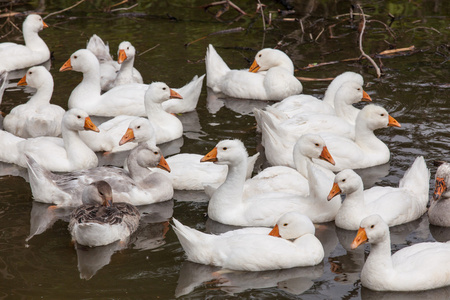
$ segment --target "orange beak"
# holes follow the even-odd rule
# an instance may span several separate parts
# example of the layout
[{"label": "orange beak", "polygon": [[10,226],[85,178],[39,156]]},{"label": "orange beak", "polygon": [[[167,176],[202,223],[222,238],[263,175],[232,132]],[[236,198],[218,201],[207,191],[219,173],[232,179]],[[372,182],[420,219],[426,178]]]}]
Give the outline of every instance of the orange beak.
[{"label": "orange beak", "polygon": [[319,155],[319,159],[325,160],[326,161],[333,165],[335,165],[335,162],[328,150],[326,146],[324,146],[320,156]]},{"label": "orange beak", "polygon": [[217,147],[215,147],[201,159],[200,162],[217,162]]},{"label": "orange beak", "polygon": [[363,90],[363,96],[361,100],[361,101],[372,102],[372,100],[370,96]]},{"label": "orange beak", "polygon": [[391,116],[389,114],[389,119],[388,126],[399,127],[401,127],[401,124]]},{"label": "orange beak", "polygon": [[439,200],[443,192],[445,192],[447,189],[446,184],[444,178],[440,177],[437,177],[435,181],[435,187],[433,195],[433,199],[437,201],[438,200]]},{"label": "orange beak", "polygon": [[91,120],[90,117],[86,117],[85,120],[84,129],[87,130],[91,130],[96,132],[100,132],[100,131],[96,126]]},{"label": "orange beak", "polygon": [[341,189],[340,189],[338,184],[335,182],[334,182],[331,190],[328,196],[327,195],[327,200],[329,201],[337,195],[342,193]]},{"label": "orange beak", "polygon": [[26,76],[27,75],[24,75],[17,84],[17,86],[25,86],[27,85]]},{"label": "orange beak", "polygon": [[72,70],[71,59],[69,58],[60,69],[59,71],[61,72],[65,71]]},{"label": "orange beak", "polygon": [[183,98],[180,94],[175,91],[171,89],[170,90],[170,98],[173,99],[183,99]]},{"label": "orange beak", "polygon": [[43,24],[43,28],[48,28],[49,26],[43,21],[42,20]]},{"label": "orange beak", "polygon": [[125,50],[121,49],[120,51],[119,49],[118,63],[120,64],[127,59],[127,54],[126,56]]},{"label": "orange beak", "polygon": [[351,249],[355,249],[360,245],[366,243],[368,240],[365,229],[360,227],[355,238],[354,239],[351,245]]},{"label": "orange beak", "polygon": [[279,233],[279,228],[277,224],[276,224],[269,234],[271,236],[277,237],[281,237]]},{"label": "orange beak", "polygon": [[255,59],[249,69],[249,72],[255,73],[259,71],[258,70],[260,69],[260,67],[256,61]]},{"label": "orange beak", "polygon": [[157,167],[162,169],[170,173],[171,171],[171,170],[167,162],[161,154],[161,156],[160,161],[158,165],[157,166]]},{"label": "orange beak", "polygon": [[128,128],[126,132],[123,136],[119,142],[119,146],[120,146],[128,142],[134,141],[135,139],[134,133],[133,129],[129,128]]}]

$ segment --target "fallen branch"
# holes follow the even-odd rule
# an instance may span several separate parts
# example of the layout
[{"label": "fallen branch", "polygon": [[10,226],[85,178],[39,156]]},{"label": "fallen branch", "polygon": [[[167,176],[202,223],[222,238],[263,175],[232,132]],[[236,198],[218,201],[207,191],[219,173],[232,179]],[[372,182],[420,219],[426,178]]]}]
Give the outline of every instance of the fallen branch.
[{"label": "fallen branch", "polygon": [[366,21],[364,13],[360,5],[358,3],[357,5],[358,8],[361,12],[362,20],[361,33],[360,31],[359,42],[359,49],[361,53],[361,55],[367,59],[374,67],[376,71],[377,75],[377,79],[381,77],[381,70],[372,58],[364,52],[362,45],[363,36],[366,25]]},{"label": "fallen branch", "polygon": [[87,0],[81,0],[79,1],[73,5],[62,10],[51,13],[44,17],[43,19],[46,19],[51,16],[57,14],[64,12],[73,8],[86,1]]},{"label": "fallen branch", "polygon": [[238,32],[246,30],[245,29],[241,27],[237,27],[237,28],[228,29],[212,33],[209,34],[205,36],[195,40],[191,42],[186,43],[184,46],[187,47],[194,43],[195,43],[201,40],[205,39],[210,36],[220,34],[225,34]]}]

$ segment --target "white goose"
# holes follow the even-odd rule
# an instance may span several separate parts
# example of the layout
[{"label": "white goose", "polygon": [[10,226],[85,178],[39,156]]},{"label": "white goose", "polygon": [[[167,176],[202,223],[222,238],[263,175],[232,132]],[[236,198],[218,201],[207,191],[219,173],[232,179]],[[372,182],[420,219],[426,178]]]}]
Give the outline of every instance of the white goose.
[{"label": "white goose", "polygon": [[[311,158],[316,158],[324,160],[334,165],[334,161],[326,146],[324,141],[319,135],[311,134],[306,134],[299,138],[294,147],[293,154],[295,169],[284,166],[274,166],[266,168],[252,178],[245,181],[244,189],[244,198],[273,191],[283,192],[301,195],[302,196],[308,196],[310,192],[309,189],[309,183],[308,164],[313,163]],[[321,182],[328,181],[331,188],[334,177],[334,173],[327,169],[317,166],[321,171],[314,172],[323,176],[317,181]]]},{"label": "white goose", "polygon": [[371,215],[361,221],[360,228],[351,246],[352,250],[367,242],[371,243],[371,250],[361,272],[361,281],[363,286],[375,291],[420,291],[433,289],[450,285],[450,243],[431,242],[419,243],[399,250],[391,256],[391,244],[390,240],[389,229],[387,225],[379,215]]},{"label": "white goose", "polygon": [[[291,117],[299,113],[315,113],[335,115],[336,114],[335,107],[335,97],[337,90],[346,82],[353,82],[362,87],[364,83],[364,79],[360,74],[353,72],[344,72],[332,80],[328,87],[322,100],[321,100],[309,95],[293,95],[282,100],[282,101],[271,106],[273,108],[284,113],[289,117]],[[367,94],[363,96],[370,98]]]},{"label": "white goose", "polygon": [[355,127],[355,139],[353,140],[337,135],[329,133],[324,133],[320,134],[325,141],[329,150],[333,155],[335,161],[335,165],[330,165],[319,160],[313,159],[315,163],[320,165],[335,172],[345,169],[357,169],[370,167],[387,163],[390,158],[390,151],[386,144],[375,136],[374,130],[384,128],[391,126],[398,127],[402,126],[391,116],[387,112],[384,108],[371,104],[369,104],[362,109],[358,115]]},{"label": "white goose", "polygon": [[[202,162],[214,162],[214,163],[228,166],[228,173],[225,182],[218,188],[214,191],[209,202],[208,209],[208,216],[213,220],[227,225],[244,226],[274,226],[279,218],[286,212],[295,211],[305,214],[314,222],[325,222],[333,220],[340,206],[340,200],[338,196],[334,201],[327,202],[326,197],[327,193],[321,187],[321,183],[313,180],[317,176],[310,176],[311,180],[310,185],[318,188],[310,189],[310,194],[306,197],[293,194],[278,192],[272,192],[258,195],[248,198],[244,198],[244,187],[247,169],[247,160],[248,154],[242,142],[238,140],[224,140],[219,142],[215,148],[202,158]],[[314,173],[314,166],[309,165],[308,174]]]},{"label": "white goose", "polygon": [[[179,101],[183,101],[181,96],[176,92],[168,87],[165,83],[159,82],[154,82],[148,86],[148,90],[145,94],[145,108],[148,119],[154,129],[155,139],[157,145],[166,142],[182,137],[183,129],[181,121],[176,117],[162,109],[161,103],[171,98],[175,98]],[[130,143],[126,146],[120,146],[119,142],[129,126],[130,122],[139,117],[133,116],[122,115],[111,119],[99,125],[100,132],[97,138],[87,132],[80,133],[81,137],[90,148],[95,151],[117,152],[131,149],[137,143]]]},{"label": "white goose", "polygon": [[[142,84],[127,84],[118,86],[101,95],[100,80],[99,63],[96,57],[91,51],[84,49],[80,49],[71,55],[70,59],[60,68],[60,71],[74,70],[83,73],[83,80],[71,93],[68,104],[69,108],[77,107],[83,109],[92,115],[103,116],[115,116],[122,115],[145,116],[146,112],[144,102],[145,94],[148,89],[148,85]],[[198,100],[193,98],[198,98],[200,92],[197,90],[200,85],[197,83],[203,79],[202,77],[192,82],[179,89],[175,89],[179,94],[183,95],[184,100],[189,101]]]},{"label": "white goose", "polygon": [[420,218],[427,210],[429,184],[430,173],[422,156],[418,156],[412,166],[405,173],[399,184],[399,188],[387,187],[376,187],[363,191],[363,183],[361,177],[352,170],[344,170],[337,174],[332,188],[328,197],[330,199],[341,193],[346,194],[346,198],[336,215],[335,222],[337,227],[349,230],[357,230],[362,219],[372,214],[379,214],[389,226],[393,226],[403,224]]},{"label": "white goose", "polygon": [[441,162],[436,172],[435,179],[435,187],[433,197],[430,201],[430,206],[428,210],[428,217],[430,224],[438,226],[450,227],[450,192],[449,188],[450,184],[450,164],[445,162]]},{"label": "white goose", "polygon": [[9,114],[3,119],[3,126],[5,130],[17,136],[25,138],[43,136],[57,136],[61,135],[61,123],[65,110],[58,105],[54,105],[49,103],[52,96],[54,83],[50,73],[44,66],[37,66],[29,69],[24,77],[18,83],[19,86],[26,85],[37,89],[36,93],[24,104],[19,105],[13,108]]},{"label": "white goose", "polygon": [[142,75],[133,67],[136,51],[135,47],[128,41],[124,41],[119,44],[118,51],[118,58],[117,63],[120,64],[120,68],[113,79],[106,82],[102,76],[101,85],[103,91],[107,91],[116,86],[126,84],[133,83],[137,83],[142,84],[143,80]]},{"label": "white goose", "polygon": [[25,139],[15,136],[5,131],[0,131],[0,143],[2,146],[0,149],[0,160],[6,162],[16,164],[23,167],[27,166],[25,154],[33,156],[39,164],[52,171],[63,172],[92,168],[98,166],[98,159],[96,155],[79,137],[79,131],[86,130],[90,130],[98,132],[98,128],[93,124],[87,113],[79,109],[71,109],[65,113],[62,122],[62,138],[50,137],[40,137]]},{"label": "white goose", "polygon": [[318,265],[323,260],[324,252],[321,242],[314,236],[315,228],[311,221],[304,215],[294,212],[289,212],[280,217],[272,231],[270,229],[248,228],[232,231],[219,235],[206,234],[185,226],[174,218],[174,230],[189,260],[198,263],[219,266],[225,269],[248,271],[261,271]]},{"label": "white goose", "polygon": [[309,133],[316,133],[329,132],[341,135],[345,137],[353,139],[355,135],[355,120],[359,110],[351,105],[361,101],[371,101],[370,97],[365,93],[360,85],[354,82],[350,81],[342,84],[338,90],[335,97],[336,109],[336,115],[322,114],[298,114],[290,118],[284,113],[267,106],[266,111],[258,109],[254,109],[255,117],[262,134],[262,143],[265,148],[266,157],[271,165],[287,165],[293,167],[293,163],[291,153],[296,142],[301,135]]},{"label": "white goose", "polygon": [[256,54],[255,59],[249,71],[245,70],[231,70],[218,54],[212,45],[209,45],[206,54],[205,62],[206,66],[207,84],[214,92],[218,93],[220,92],[228,96],[237,98],[261,100],[281,100],[289,96],[301,93],[303,88],[300,82],[294,75],[294,66],[290,58],[282,51],[268,48],[261,50]]},{"label": "white goose", "polygon": [[68,228],[72,236],[72,240],[79,244],[91,247],[101,246],[110,244],[116,241],[126,242],[131,234],[136,231],[139,225],[140,214],[136,207],[128,203],[114,203],[111,187],[106,181],[96,181],[86,187],[83,193],[83,204],[72,212],[70,219]]},{"label": "white goose", "polygon": [[173,195],[173,189],[170,181],[166,176],[148,169],[158,167],[170,172],[170,169],[161,153],[159,148],[149,143],[141,143],[139,146],[131,150],[127,160],[128,172],[121,168],[104,166],[80,171],[61,174],[56,174],[49,171],[38,164],[32,157],[28,157],[28,169],[30,184],[35,202],[51,203],[60,206],[77,206],[81,204],[81,197],[83,189],[88,185],[97,180],[103,180],[109,183],[113,190],[113,195],[116,202],[123,202],[130,203],[134,205],[145,205],[165,201],[171,199]]},{"label": "white goose", "polygon": [[25,45],[21,45],[7,42],[0,43],[0,71],[10,71],[30,67],[45,62],[50,59],[50,52],[45,42],[39,37],[38,32],[49,26],[43,21],[42,17],[36,14],[30,14],[25,20],[22,27]]}]

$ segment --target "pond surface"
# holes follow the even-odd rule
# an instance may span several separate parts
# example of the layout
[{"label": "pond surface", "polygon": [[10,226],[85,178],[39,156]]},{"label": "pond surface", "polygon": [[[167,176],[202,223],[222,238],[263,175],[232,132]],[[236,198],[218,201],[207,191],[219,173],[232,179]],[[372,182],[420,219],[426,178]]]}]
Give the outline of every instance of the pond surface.
[{"label": "pond surface", "polygon": [[[114,56],[119,42],[129,40],[141,55],[136,58],[135,66],[142,74],[145,82],[163,81],[172,87],[181,87],[195,76],[205,74],[204,59],[207,45],[211,43],[231,68],[248,68],[257,50],[278,45],[294,60],[297,76],[316,78],[333,77],[345,71],[353,71],[362,74],[365,80],[365,88],[375,103],[383,106],[403,127],[379,130],[377,134],[391,149],[391,160],[389,164],[361,171],[366,186],[396,186],[406,170],[418,155],[423,155],[431,172],[430,195],[434,186],[434,160],[444,160],[449,158],[450,133],[448,129],[450,108],[449,94],[448,4],[444,1],[361,1],[367,15],[389,24],[392,20],[388,13],[395,17],[392,27],[396,35],[395,40],[380,23],[369,23],[364,39],[364,48],[367,53],[378,53],[394,45],[398,48],[415,46],[416,52],[374,60],[383,65],[384,75],[377,80],[374,69],[365,61],[350,61],[304,69],[307,65],[359,57],[357,42],[357,19],[353,24],[346,15],[350,8],[347,1],[310,1],[294,4],[295,13],[283,17],[276,10],[287,8],[279,3],[266,1],[266,19],[272,11],[272,26],[264,33],[261,19],[255,14],[256,2],[234,1],[251,15],[240,17],[232,8],[222,16],[222,22],[200,8],[206,1],[143,1],[134,9],[103,13],[108,1],[88,1],[70,11],[45,19],[50,27],[40,33],[53,53],[50,71],[54,77],[55,89],[52,101],[66,109],[69,93],[82,80],[79,73],[57,71],[73,52],[84,47],[93,33],[108,41]],[[326,254],[323,262],[315,267],[263,272],[212,273],[220,269],[187,262],[182,249],[168,222],[172,216],[189,226],[207,232],[223,232],[231,228],[207,219],[207,196],[202,192],[176,191],[173,200],[141,208],[146,214],[137,233],[126,247],[117,244],[93,249],[74,248],[70,241],[65,210],[48,210],[48,206],[33,201],[25,169],[1,163],[0,197],[0,298],[63,298],[168,299],[177,297],[189,299],[219,298],[288,299],[424,299],[450,299],[450,288],[417,293],[376,293],[362,287],[358,277],[370,249],[369,245],[350,251],[349,246],[356,232],[337,229],[333,222],[322,224],[316,233],[324,244]],[[165,148],[166,157],[177,152],[207,154],[221,139],[238,138],[244,142],[250,155],[262,150],[251,107],[265,107],[269,102],[215,98],[207,91],[205,82],[196,111],[178,116],[184,124],[184,137]],[[427,216],[416,221],[390,229],[393,251],[418,242],[450,239],[450,229],[429,226]],[[7,114],[14,106],[26,101],[32,90],[15,87],[17,80],[12,81],[4,94],[0,109]],[[323,97],[328,81],[303,81],[304,93]],[[50,12],[66,8],[65,1],[52,1],[44,10]],[[212,33],[240,27],[245,30],[232,33],[211,35],[188,46],[184,45]],[[1,41],[20,40],[20,34],[15,31]],[[262,155],[255,168],[256,172],[267,165]],[[115,162],[114,156],[102,163]],[[135,2],[116,7],[129,7]],[[34,10],[32,6],[18,9]]]}]

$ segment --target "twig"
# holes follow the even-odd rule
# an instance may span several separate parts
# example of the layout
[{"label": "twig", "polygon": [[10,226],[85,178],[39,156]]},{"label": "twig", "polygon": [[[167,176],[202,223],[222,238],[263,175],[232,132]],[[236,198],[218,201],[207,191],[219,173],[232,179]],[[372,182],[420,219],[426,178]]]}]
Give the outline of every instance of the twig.
[{"label": "twig", "polygon": [[381,76],[381,71],[373,59],[368,55],[364,52],[362,45],[363,36],[366,25],[366,21],[364,13],[360,5],[358,3],[357,5],[358,9],[361,11],[362,21],[362,25],[360,34],[359,39],[359,48],[362,56],[366,58],[374,67],[377,73],[377,78],[380,78]]},{"label": "twig", "polygon": [[396,39],[395,33],[393,31],[388,25],[381,21],[377,20],[369,20],[366,22],[371,23],[369,22],[374,22],[379,23],[385,26],[386,30],[390,33],[393,38]]},{"label": "twig", "polygon": [[298,79],[302,81],[331,81],[335,78],[334,77],[326,78],[317,78],[301,77],[295,77]]},{"label": "twig", "polygon": [[[299,69],[303,70],[310,69],[312,68],[319,67],[332,64],[336,64],[341,62],[356,61],[366,58],[367,57],[359,57],[355,58],[350,58],[339,60],[326,62],[320,63],[309,64],[305,67]],[[409,46],[411,47],[395,49],[382,51],[377,55],[389,55],[400,52],[415,51],[415,46]]]},{"label": "twig", "polygon": [[261,0],[258,0],[257,9],[256,8],[256,13],[259,12],[261,13],[263,24],[263,28],[265,32],[266,30],[265,21],[264,10],[264,6],[266,6],[259,1]]},{"label": "twig", "polygon": [[8,18],[8,22],[17,30],[20,32],[22,32],[21,29]]},{"label": "twig", "polygon": [[400,52],[413,51],[415,50],[415,46],[413,44],[412,46],[405,48],[401,48],[389,50],[386,50],[379,53],[378,55],[389,55]]},{"label": "twig", "polygon": [[[352,12],[354,13],[349,13],[338,15],[332,18],[339,18],[345,16],[353,16],[351,15],[355,16],[359,16],[362,14],[356,13]],[[366,15],[364,16],[371,17],[370,15]]]},{"label": "twig", "polygon": [[432,30],[440,34],[442,33],[436,29],[432,27],[414,27],[416,28],[409,29],[404,32],[410,32],[408,31],[419,29],[423,29]]},{"label": "twig", "polygon": [[110,10],[110,12],[120,11],[125,10],[129,10],[139,5],[139,3],[137,3],[129,7],[122,8],[118,8]]},{"label": "twig", "polygon": [[237,32],[244,31],[245,29],[241,27],[237,27],[235,28],[223,30],[216,32],[211,33],[205,36],[195,40],[191,42],[186,43],[184,46],[187,47],[194,43],[204,39],[210,36],[220,34],[225,34]]},{"label": "twig", "polygon": [[51,13],[44,17],[43,19],[46,19],[51,16],[57,14],[64,12],[73,8],[86,1],[87,0],[81,0],[79,1],[73,5],[62,10]]},{"label": "twig", "polygon": [[321,36],[325,29],[323,27],[321,31],[315,39],[314,41],[316,42],[320,36]]},{"label": "twig", "polygon": [[143,53],[138,54],[138,56],[140,56],[158,47],[159,46],[161,45],[159,44],[158,44],[154,46],[142,52]]}]

